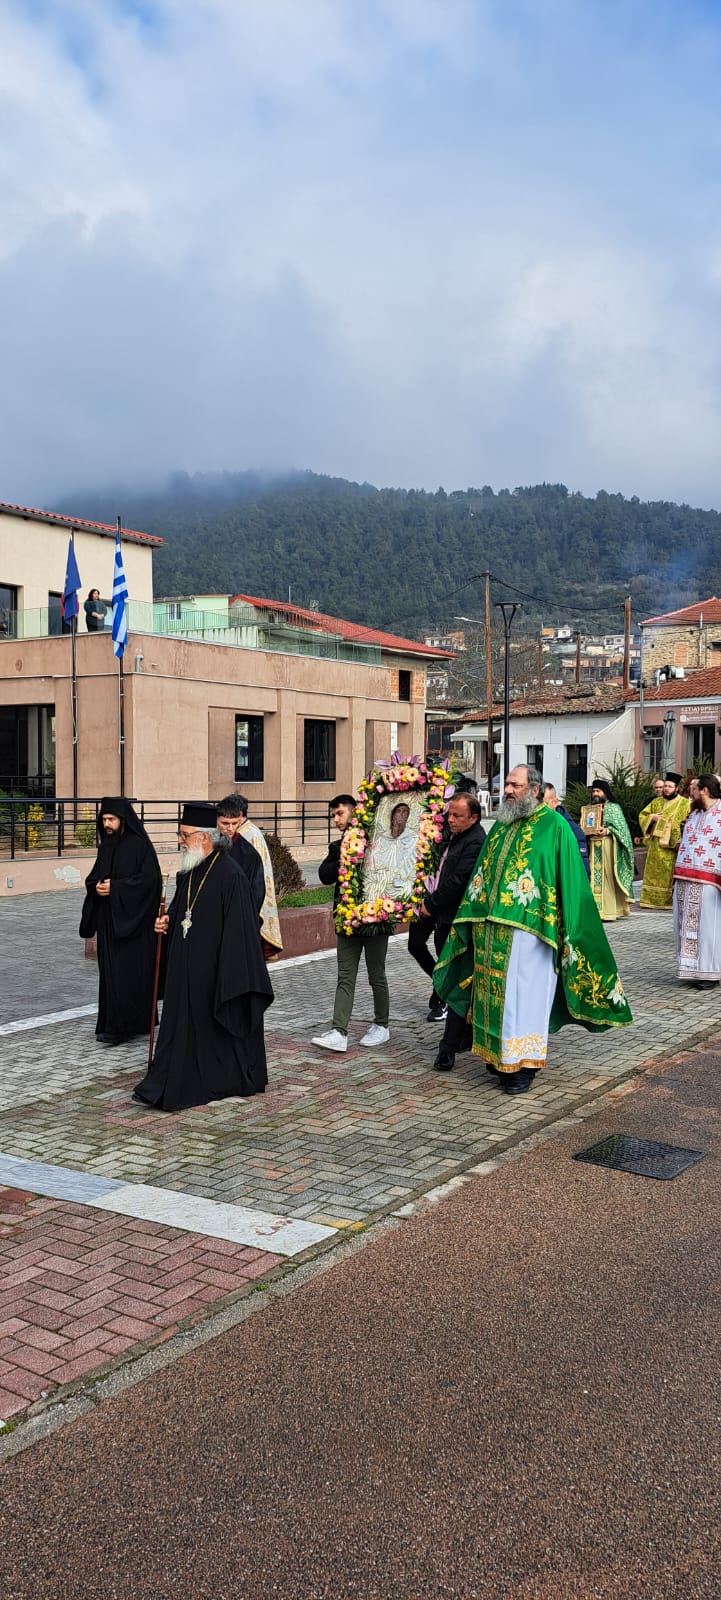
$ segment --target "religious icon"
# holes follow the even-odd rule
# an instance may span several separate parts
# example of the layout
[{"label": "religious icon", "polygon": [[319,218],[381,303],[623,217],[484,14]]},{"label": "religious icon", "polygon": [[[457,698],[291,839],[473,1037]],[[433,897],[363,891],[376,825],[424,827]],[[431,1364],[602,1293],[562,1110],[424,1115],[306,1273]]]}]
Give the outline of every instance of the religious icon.
[{"label": "religious icon", "polygon": [[582,806],[580,816],[580,826],[587,835],[597,835],[603,830],[603,803],[598,803]]},{"label": "religious icon", "polygon": [[363,865],[363,880],[365,896],[369,900],[388,897],[396,901],[406,899],[411,893],[415,879],[421,800],[417,793],[409,792],[399,798],[391,794],[382,799],[376,810],[371,837]]}]

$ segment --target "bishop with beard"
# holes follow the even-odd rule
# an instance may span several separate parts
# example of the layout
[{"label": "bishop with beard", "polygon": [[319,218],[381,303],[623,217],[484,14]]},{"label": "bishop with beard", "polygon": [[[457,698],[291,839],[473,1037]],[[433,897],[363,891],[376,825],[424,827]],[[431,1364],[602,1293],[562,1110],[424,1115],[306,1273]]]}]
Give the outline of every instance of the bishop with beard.
[{"label": "bishop with beard", "polygon": [[164,1001],[158,1038],[151,1066],[132,1097],[160,1110],[175,1111],[231,1096],[251,1096],[264,1091],[267,1077],[263,1014],[274,998],[262,951],[258,915],[247,879],[229,854],[230,841],[217,830],[217,808],[204,802],[184,806],[179,833],[182,860],[174,897],[167,916],[158,918],[154,927],[164,940]]}]

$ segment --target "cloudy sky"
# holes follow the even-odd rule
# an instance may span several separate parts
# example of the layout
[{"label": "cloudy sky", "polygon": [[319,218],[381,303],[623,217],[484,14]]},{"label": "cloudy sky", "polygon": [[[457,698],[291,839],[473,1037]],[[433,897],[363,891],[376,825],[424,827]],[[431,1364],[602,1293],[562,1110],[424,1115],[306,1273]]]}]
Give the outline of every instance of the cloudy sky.
[{"label": "cloudy sky", "polygon": [[0,0],[0,499],[37,503],[87,485],[156,479],[168,471],[297,466],[386,484],[511,487],[551,478],[590,493],[603,488],[721,508],[721,0]]}]

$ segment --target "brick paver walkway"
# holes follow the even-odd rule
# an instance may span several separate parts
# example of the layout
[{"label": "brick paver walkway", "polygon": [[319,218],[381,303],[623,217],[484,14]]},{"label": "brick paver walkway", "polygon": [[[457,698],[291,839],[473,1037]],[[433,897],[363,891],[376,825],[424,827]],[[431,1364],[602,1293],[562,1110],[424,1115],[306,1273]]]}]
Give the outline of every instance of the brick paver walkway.
[{"label": "brick paver walkway", "polygon": [[[635,1016],[635,1027],[595,1037],[571,1027],[551,1040],[549,1066],[528,1097],[505,1098],[477,1059],[462,1055],[450,1076],[430,1070],[441,1029],[424,1022],[428,985],[400,939],[391,942],[388,967],[392,1001],[391,1044],[374,1052],[357,1044],[372,1013],[368,985],[360,981],[348,1054],[326,1056],[309,1041],[329,1019],[334,983],[334,958],[272,969],[277,999],[267,1019],[270,1090],[252,1101],[227,1101],[169,1117],[131,1103],[130,1090],[143,1071],[143,1047],[104,1048],[95,1043],[92,1018],[0,1036],[0,1154],[331,1226],[356,1227],[385,1211],[393,1211],[623,1079],[655,1057],[666,1055],[719,1025],[721,996],[675,983],[671,916],[637,913],[609,930]],[[276,1267],[280,1256],[155,1222],[97,1212],[82,1204],[38,1198],[15,1189],[0,1195],[0,1412],[5,1417],[140,1343],[151,1345]],[[55,988],[45,976],[40,1010],[81,1002],[76,981],[80,952],[66,945],[50,956]],[[32,950],[27,948],[22,976],[28,987],[25,1015],[33,1015]],[[8,1005],[12,1019],[24,1014],[16,993]],[[34,913],[25,909],[26,935]]]}]

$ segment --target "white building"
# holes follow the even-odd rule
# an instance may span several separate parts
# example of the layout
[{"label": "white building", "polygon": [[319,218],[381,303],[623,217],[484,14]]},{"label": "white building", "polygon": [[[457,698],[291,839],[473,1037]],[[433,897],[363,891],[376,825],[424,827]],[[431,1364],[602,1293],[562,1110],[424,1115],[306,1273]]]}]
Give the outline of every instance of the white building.
[{"label": "white building", "polygon": [[[536,766],[562,796],[571,782],[587,782],[592,776],[608,770],[617,756],[630,763],[634,762],[635,713],[622,689],[616,686],[580,685],[566,688],[559,694],[512,704],[510,711],[509,767],[522,763]],[[472,742],[479,753],[487,735],[486,713],[477,713],[466,718],[465,725],[453,736],[454,742],[465,749]],[[501,748],[501,770],[505,769]],[[494,717],[498,733],[497,710]]]}]

